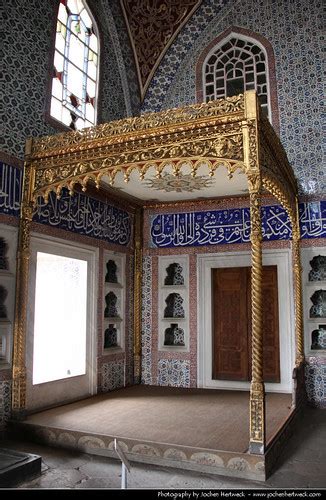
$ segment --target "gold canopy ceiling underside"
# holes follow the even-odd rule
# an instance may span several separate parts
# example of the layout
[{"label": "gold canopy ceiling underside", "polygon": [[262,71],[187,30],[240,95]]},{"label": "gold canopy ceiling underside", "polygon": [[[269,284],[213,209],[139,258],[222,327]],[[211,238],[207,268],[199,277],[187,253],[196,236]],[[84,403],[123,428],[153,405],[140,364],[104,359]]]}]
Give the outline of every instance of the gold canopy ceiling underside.
[{"label": "gold canopy ceiling underside", "polygon": [[101,177],[105,176],[113,187],[116,175],[121,171],[127,183],[132,171],[137,170],[142,180],[148,169],[154,167],[158,179],[168,164],[177,177],[182,166],[186,164],[191,170],[191,175],[195,176],[199,167],[204,163],[208,166],[211,176],[220,165],[226,167],[230,178],[238,169],[248,177],[249,190],[258,179],[260,186],[273,194],[294,218],[296,207],[297,184],[283,148],[276,134],[266,118],[261,115],[256,93],[252,90],[241,95],[200,104],[119,120],[87,129],[38,138],[28,141],[26,147],[26,166],[30,167],[29,198],[34,204],[41,195],[46,201],[51,190],[59,197],[63,188],[67,188],[72,194],[75,184],[80,183],[85,191],[90,181],[100,188]]}]

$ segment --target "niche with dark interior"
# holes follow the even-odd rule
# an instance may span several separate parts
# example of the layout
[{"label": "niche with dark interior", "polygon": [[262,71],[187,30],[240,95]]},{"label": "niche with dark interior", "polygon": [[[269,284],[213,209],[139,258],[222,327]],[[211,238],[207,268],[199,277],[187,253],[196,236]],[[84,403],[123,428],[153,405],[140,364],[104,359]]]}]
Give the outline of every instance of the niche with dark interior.
[{"label": "niche with dark interior", "polygon": [[9,270],[9,265],[7,256],[8,246],[7,242],[6,241],[3,237],[0,237],[0,270]]},{"label": "niche with dark interior", "polygon": [[105,278],[105,282],[110,283],[118,283],[117,269],[118,269],[116,264],[115,261],[110,259],[106,264],[106,269],[107,269]]},{"label": "niche with dark interior", "polygon": [[105,318],[118,318],[119,316],[117,305],[117,301],[118,301],[117,297],[114,293],[114,292],[110,291],[107,295],[106,293],[105,299],[106,305],[104,315]]},{"label": "niche with dark interior", "polygon": [[318,290],[316,290],[310,298],[310,299],[313,304],[310,309],[310,318],[326,318],[326,290],[322,289]]},{"label": "niche with dark interior", "polygon": [[179,327],[177,323],[173,323],[165,330],[164,337],[164,345],[167,346],[185,346],[185,342],[184,337],[185,339],[184,331],[183,329]]},{"label": "niche with dark interior", "polygon": [[183,269],[181,265],[178,263],[171,263],[166,269],[167,275],[165,278],[164,284],[167,285],[173,285],[177,286],[184,285],[184,278],[182,274]]},{"label": "niche with dark interior", "polygon": [[311,269],[309,272],[309,281],[326,281],[326,256],[320,255],[316,256],[314,256],[312,260],[309,263],[311,267]]},{"label": "niche with dark interior", "polygon": [[7,319],[7,309],[5,305],[5,301],[7,297],[8,293],[7,289],[4,286],[0,285],[0,319]]},{"label": "niche with dark interior", "polygon": [[170,293],[165,300],[166,304],[167,304],[164,310],[164,318],[185,318],[185,312],[183,306],[183,299],[179,293]]},{"label": "niche with dark interior", "polygon": [[118,334],[117,329],[114,324],[109,324],[104,333],[104,349],[109,348],[118,347]]}]

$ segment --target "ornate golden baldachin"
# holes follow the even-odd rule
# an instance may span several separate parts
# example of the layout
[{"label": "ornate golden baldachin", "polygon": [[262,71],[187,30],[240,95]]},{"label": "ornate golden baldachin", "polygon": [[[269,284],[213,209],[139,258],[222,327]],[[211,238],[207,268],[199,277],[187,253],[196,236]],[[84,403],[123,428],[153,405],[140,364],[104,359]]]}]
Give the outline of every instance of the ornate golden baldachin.
[{"label": "ornate golden baldachin", "polygon": [[[169,165],[176,176],[186,163],[194,176],[203,162],[207,165],[212,176],[220,165],[226,166],[230,178],[239,168],[247,177],[250,196],[252,257],[252,380],[250,396],[250,442],[253,450],[265,450],[265,418],[262,343],[262,247],[260,210],[262,190],[266,189],[279,200],[289,214],[294,236],[293,246],[296,298],[297,355],[303,354],[302,329],[302,308],[299,240],[297,206],[297,188],[295,178],[279,140],[267,121],[261,117],[255,91],[248,91],[244,95],[185,107],[118,121],[79,131],[35,139],[29,143],[25,176],[17,274],[16,322],[14,332],[13,407],[24,408],[26,379],[25,366],[26,323],[28,287],[29,229],[33,205],[39,196],[46,198],[52,190],[59,196],[63,187],[72,192],[76,183],[80,183],[85,191],[90,180],[100,187],[101,178],[105,175],[113,186],[118,173],[122,172],[126,183],[135,169],[143,179],[149,168],[154,167],[156,176],[160,177],[164,169]],[[140,381],[141,365],[141,289],[142,269],[141,214],[137,212],[135,221],[134,286],[134,379]]]}]

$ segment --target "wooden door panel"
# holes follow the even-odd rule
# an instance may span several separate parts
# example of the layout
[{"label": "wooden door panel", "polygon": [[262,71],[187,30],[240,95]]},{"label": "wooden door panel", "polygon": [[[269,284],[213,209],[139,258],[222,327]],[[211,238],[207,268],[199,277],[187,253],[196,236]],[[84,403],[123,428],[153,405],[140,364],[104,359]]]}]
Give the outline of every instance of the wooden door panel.
[{"label": "wooden door panel", "polygon": [[[246,268],[225,268],[212,270],[213,296],[213,378],[231,380],[251,380],[251,267]],[[263,305],[263,319],[264,369],[263,374],[265,382],[280,382],[279,355],[279,329],[278,304],[277,266],[264,266],[262,291]]]},{"label": "wooden door panel", "polygon": [[279,322],[278,299],[277,266],[264,266],[263,271],[263,283],[262,287],[263,309],[263,359],[264,363],[263,376],[265,382],[280,382],[279,351]]},{"label": "wooden door panel", "polygon": [[247,308],[245,303],[242,298],[247,286],[247,276],[244,268],[212,269],[213,281],[214,335],[213,346],[214,359],[213,368],[213,379],[247,380],[248,376],[248,357],[247,334]]}]

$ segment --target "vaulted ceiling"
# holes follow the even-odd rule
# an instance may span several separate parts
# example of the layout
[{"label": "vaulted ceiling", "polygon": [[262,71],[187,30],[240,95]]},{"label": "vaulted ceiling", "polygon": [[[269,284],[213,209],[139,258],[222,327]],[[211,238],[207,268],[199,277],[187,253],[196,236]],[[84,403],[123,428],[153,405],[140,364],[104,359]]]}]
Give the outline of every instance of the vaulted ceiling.
[{"label": "vaulted ceiling", "polygon": [[133,50],[134,54],[142,100],[157,67],[168,49],[175,39],[182,28],[202,2],[202,0],[120,0]]}]

